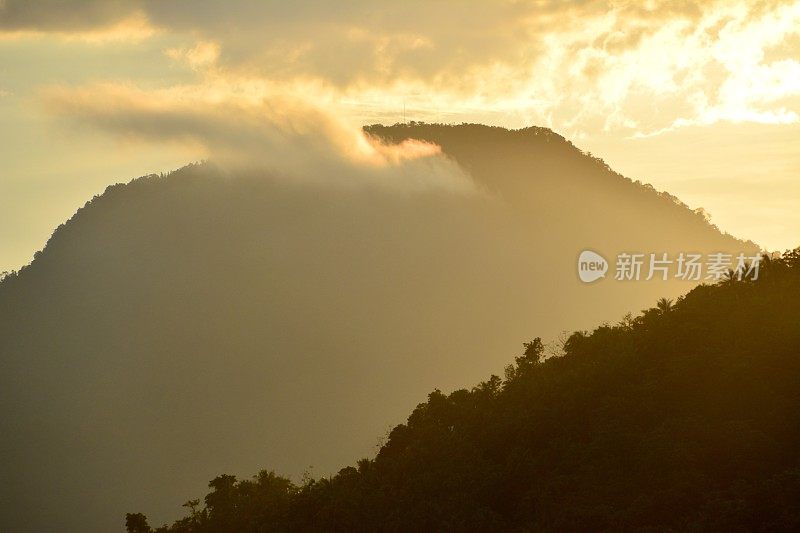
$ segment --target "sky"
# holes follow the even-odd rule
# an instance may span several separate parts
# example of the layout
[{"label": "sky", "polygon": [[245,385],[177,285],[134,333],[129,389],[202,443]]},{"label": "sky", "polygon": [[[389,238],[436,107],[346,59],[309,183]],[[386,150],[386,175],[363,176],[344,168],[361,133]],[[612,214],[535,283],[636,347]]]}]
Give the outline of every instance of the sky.
[{"label": "sky", "polygon": [[202,159],[264,159],[302,164],[304,150],[318,148],[318,137],[349,158],[366,158],[357,130],[364,124],[415,120],[452,123],[475,122],[512,127],[547,126],[610,164],[615,170],[678,196],[692,208],[703,208],[721,229],[774,251],[797,247],[800,227],[800,1],[556,1],[552,0],[353,2],[87,0],[81,2],[0,0],[0,271],[15,269],[29,262],[55,228],[108,185],[152,173],[165,172]]}]

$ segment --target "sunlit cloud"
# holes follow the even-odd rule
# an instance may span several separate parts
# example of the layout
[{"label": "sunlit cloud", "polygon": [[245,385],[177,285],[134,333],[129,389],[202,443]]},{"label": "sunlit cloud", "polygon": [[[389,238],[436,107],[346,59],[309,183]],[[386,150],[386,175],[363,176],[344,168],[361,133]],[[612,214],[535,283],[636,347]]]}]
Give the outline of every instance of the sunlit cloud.
[{"label": "sunlit cloud", "polygon": [[[215,3],[193,3],[188,10],[183,3],[90,1],[59,23],[60,7],[34,9],[29,4],[5,0],[6,22],[0,24],[0,35],[10,36],[47,34],[93,42],[146,37],[157,31],[179,36],[190,42],[165,50],[169,59],[185,64],[200,75],[244,77],[279,82],[314,79],[335,89],[341,99],[363,104],[356,113],[374,108],[377,117],[407,106],[419,117],[437,117],[443,110],[456,117],[477,113],[495,116],[497,122],[514,125],[535,123],[553,127],[575,138],[590,133],[618,131],[630,136],[649,135],[691,125],[707,125],[722,121],[784,124],[798,120],[797,109],[800,96],[800,1],[748,2],[532,2],[522,1],[478,4],[465,11],[449,1],[433,4],[412,2],[375,11],[368,2],[354,2],[335,10],[322,3],[310,9],[268,3],[232,2],[227,8]],[[82,21],[97,21],[94,27]]]},{"label": "sunlit cloud", "polygon": [[218,43],[209,41],[201,41],[190,47],[168,48],[164,53],[170,58],[176,61],[185,63],[191,68],[196,70],[206,68],[216,63],[220,54],[220,47]]},{"label": "sunlit cloud", "polygon": [[278,174],[306,181],[319,181],[349,185],[378,185],[409,189],[443,188],[465,193],[474,189],[471,180],[452,162],[444,158],[438,146],[418,141],[409,141],[396,145],[387,145],[365,134],[359,126],[341,118],[331,97],[325,95],[324,88],[314,85],[257,83],[247,79],[237,83],[219,79],[206,84],[147,91],[123,84],[100,84],[81,88],[51,87],[43,91],[41,97],[51,113],[134,142],[175,142],[196,146],[204,155],[225,166],[265,168]]},{"label": "sunlit cloud", "polygon": [[[3,87],[30,106],[19,113],[44,114],[111,138],[163,147],[180,146],[176,153],[235,161],[269,153],[271,159],[301,160],[302,135],[316,136],[315,127],[325,128],[325,147],[310,148],[349,165],[360,158],[385,163],[394,156],[371,146],[360,132],[361,125],[415,120],[446,123],[478,122],[515,128],[535,125],[548,127],[612,162],[614,168],[642,180],[655,179],[654,166],[626,166],[646,144],[654,165],[671,166],[659,158],[673,138],[700,131],[711,139],[721,129],[738,126],[780,129],[800,124],[800,0],[731,1],[521,0],[474,2],[466,10],[460,0],[398,2],[378,5],[368,0],[290,4],[280,2],[173,0],[89,0],[82,2],[0,0],[0,47],[13,58],[27,50],[41,62],[34,75],[20,60]],[[796,150],[789,141],[775,135],[776,151],[796,166]],[[72,53],[90,59],[65,71],[61,63]],[[697,205],[711,204],[711,200],[698,194]],[[402,154],[415,153],[415,147],[402,147]],[[663,189],[673,185],[661,174]],[[111,62],[124,51],[125,62]],[[62,75],[46,77],[51,68]]]}]

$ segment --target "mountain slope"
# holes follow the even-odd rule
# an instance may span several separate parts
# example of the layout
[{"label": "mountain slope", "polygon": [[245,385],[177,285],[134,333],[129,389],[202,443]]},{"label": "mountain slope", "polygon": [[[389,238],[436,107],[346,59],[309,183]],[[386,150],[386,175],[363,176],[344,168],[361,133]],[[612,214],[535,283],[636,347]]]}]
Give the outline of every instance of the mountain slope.
[{"label": "mountain slope", "polygon": [[[210,483],[211,491],[192,514],[160,532],[280,531],[796,531],[800,526],[800,419],[796,413],[800,398],[800,257],[799,248],[780,259],[767,262],[756,282],[726,282],[698,287],[672,305],[666,301],[614,326],[600,326],[590,334],[577,332],[568,339],[563,357],[542,360],[542,345],[535,339],[506,371],[505,381],[495,376],[472,389],[443,394],[437,390],[415,409],[406,423],[395,427],[374,460],[364,460],[327,479],[309,480],[299,487],[267,471],[238,483],[233,476],[219,476]],[[144,515],[127,515],[129,531],[148,531]]]},{"label": "mountain slope", "polygon": [[[692,285],[680,281],[580,284],[574,272],[578,252],[590,247],[612,258],[617,252],[752,250],[754,246],[723,234],[673,199],[615,174],[556,135],[542,130],[511,131],[464,125],[446,128],[438,141],[446,154],[468,169],[480,192],[466,193],[439,188],[399,190],[376,183],[358,187],[343,185],[334,170],[309,181],[256,172],[235,174],[210,164],[192,165],[164,177],[150,176],[110,187],[59,228],[31,265],[0,282],[0,426],[3,455],[0,530],[108,531],[119,525],[118,516],[132,506],[161,521],[174,516],[173,501],[220,471],[249,472],[266,463],[295,476],[311,465],[324,475],[371,451],[377,439],[434,387],[453,388],[494,372],[533,328],[549,339],[566,327],[583,327],[639,308],[658,296],[676,296]],[[399,126],[406,136],[427,138],[429,125]]]}]

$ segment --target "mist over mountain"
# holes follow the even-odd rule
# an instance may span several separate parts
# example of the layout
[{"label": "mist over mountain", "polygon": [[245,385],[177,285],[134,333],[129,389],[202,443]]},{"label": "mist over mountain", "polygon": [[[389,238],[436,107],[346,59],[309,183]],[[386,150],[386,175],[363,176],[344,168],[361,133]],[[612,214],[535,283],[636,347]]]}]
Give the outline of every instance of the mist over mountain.
[{"label": "mist over mountain", "polygon": [[295,477],[311,466],[322,476],[371,453],[380,438],[434,388],[450,390],[498,372],[533,331],[549,340],[565,329],[583,328],[647,306],[654,298],[684,293],[692,284],[676,281],[580,283],[575,272],[578,253],[592,248],[611,260],[618,252],[755,252],[757,248],[723,233],[671,196],[624,178],[547,128],[511,131],[476,125],[448,126],[414,124],[367,127],[366,132],[390,144],[412,138],[440,145],[435,174],[456,169],[453,179],[398,187],[396,178],[426,175],[425,160],[398,175],[360,168],[361,180],[348,180],[348,169],[324,159],[303,167],[319,174],[307,180],[282,172],[199,164],[109,187],[57,230],[32,264],[0,281],[0,452],[3,456],[0,529],[15,531],[106,531],[118,529],[124,512],[137,508],[159,523],[176,515],[174,502],[194,493],[218,472],[249,473],[265,465]]}]

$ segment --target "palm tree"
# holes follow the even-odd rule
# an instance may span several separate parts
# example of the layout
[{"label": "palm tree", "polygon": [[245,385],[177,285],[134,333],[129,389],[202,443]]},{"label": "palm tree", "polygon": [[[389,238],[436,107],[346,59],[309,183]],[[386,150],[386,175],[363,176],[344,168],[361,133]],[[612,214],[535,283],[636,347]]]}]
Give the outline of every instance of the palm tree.
[{"label": "palm tree", "polygon": [[656,308],[661,315],[665,314],[671,311],[673,307],[673,300],[661,297],[657,302]]},{"label": "palm tree", "polygon": [[744,273],[740,270],[729,269],[722,278],[721,283],[728,284],[732,284],[740,280]]}]

